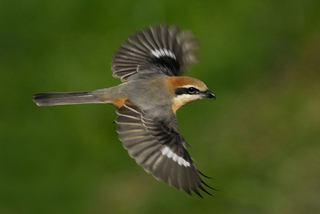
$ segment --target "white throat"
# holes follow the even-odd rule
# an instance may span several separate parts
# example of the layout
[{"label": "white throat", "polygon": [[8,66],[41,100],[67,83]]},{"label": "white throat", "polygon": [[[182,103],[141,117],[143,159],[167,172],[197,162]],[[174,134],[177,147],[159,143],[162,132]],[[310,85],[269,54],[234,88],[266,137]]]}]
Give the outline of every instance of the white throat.
[{"label": "white throat", "polygon": [[202,98],[201,95],[197,94],[181,94],[183,95],[179,95],[174,98],[174,103],[177,108],[178,109],[184,105],[193,101],[198,100]]}]

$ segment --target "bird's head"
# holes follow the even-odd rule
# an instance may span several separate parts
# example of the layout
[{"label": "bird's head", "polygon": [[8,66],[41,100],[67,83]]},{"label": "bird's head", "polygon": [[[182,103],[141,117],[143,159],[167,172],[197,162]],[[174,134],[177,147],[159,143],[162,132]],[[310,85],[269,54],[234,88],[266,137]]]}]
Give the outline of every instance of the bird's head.
[{"label": "bird's head", "polygon": [[174,76],[176,77],[169,77],[167,78],[168,86],[169,90],[172,92],[173,98],[173,106],[172,108],[175,113],[180,107],[181,107],[186,104],[196,100],[207,98],[214,98],[215,100],[215,95],[210,91],[208,89],[206,85],[200,80],[190,77],[178,77]]}]

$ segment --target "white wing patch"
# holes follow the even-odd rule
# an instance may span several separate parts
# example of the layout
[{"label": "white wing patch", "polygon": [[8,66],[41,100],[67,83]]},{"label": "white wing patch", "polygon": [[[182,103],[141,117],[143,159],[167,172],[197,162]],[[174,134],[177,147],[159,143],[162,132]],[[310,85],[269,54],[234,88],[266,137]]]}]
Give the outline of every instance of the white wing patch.
[{"label": "white wing patch", "polygon": [[151,50],[151,52],[155,57],[159,58],[165,56],[170,57],[176,60],[176,58],[174,54],[174,53],[169,50],[165,49],[160,49],[158,50]]},{"label": "white wing patch", "polygon": [[170,158],[176,162],[180,165],[182,165],[186,167],[190,167],[190,163],[185,160],[181,157],[174,153],[169,147],[165,146],[161,151],[163,155],[168,156],[166,157]]}]

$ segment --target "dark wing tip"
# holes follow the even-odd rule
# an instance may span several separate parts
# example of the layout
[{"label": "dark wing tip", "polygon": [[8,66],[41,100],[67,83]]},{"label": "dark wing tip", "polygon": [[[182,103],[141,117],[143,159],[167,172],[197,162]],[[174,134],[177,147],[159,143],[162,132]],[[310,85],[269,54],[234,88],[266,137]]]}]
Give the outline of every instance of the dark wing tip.
[{"label": "dark wing tip", "polygon": [[[206,176],[199,171],[198,170],[199,175],[198,176],[198,180],[199,179],[197,183],[197,188],[201,189],[202,191],[211,196],[213,196],[212,194],[205,189],[202,185],[204,185],[204,186],[213,190],[217,190],[216,189],[210,186],[202,180],[199,176],[200,174],[202,176],[206,178],[209,178],[210,180],[210,177]],[[199,197],[203,198],[202,196]]]},{"label": "dark wing tip", "polygon": [[201,172],[198,170],[198,173],[202,176],[209,179],[214,179],[210,177],[206,175],[205,175]]},{"label": "dark wing tip", "polygon": [[121,78],[122,81],[128,81],[128,78],[139,72],[146,69],[153,70],[152,72],[159,72],[171,76],[177,76],[187,72],[190,65],[198,61],[199,57],[194,53],[195,49],[199,46],[199,42],[195,39],[190,31],[180,31],[178,26],[174,25],[170,27],[166,24],[161,25],[157,24],[137,32],[129,37],[127,41],[123,42],[121,46],[115,54],[111,64],[111,68],[113,72],[113,76],[116,78]]}]

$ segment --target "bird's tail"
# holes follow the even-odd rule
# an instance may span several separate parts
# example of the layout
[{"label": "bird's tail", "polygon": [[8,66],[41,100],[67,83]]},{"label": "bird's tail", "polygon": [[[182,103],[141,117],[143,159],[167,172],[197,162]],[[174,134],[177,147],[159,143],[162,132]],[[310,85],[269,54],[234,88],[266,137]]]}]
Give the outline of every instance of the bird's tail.
[{"label": "bird's tail", "polygon": [[43,93],[35,94],[33,100],[38,106],[45,106],[64,105],[80,104],[93,103],[104,103],[99,98],[93,95],[91,91],[86,91],[88,92],[82,92],[62,93]]}]

